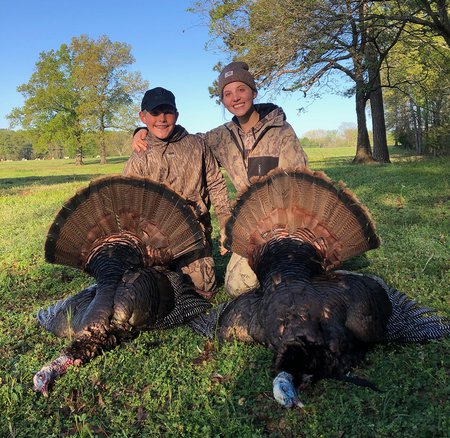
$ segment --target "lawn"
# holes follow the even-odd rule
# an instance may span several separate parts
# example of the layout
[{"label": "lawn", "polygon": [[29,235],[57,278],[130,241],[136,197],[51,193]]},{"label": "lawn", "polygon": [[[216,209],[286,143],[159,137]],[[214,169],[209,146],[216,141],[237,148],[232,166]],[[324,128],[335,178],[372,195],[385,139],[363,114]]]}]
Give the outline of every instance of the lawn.
[{"label": "lawn", "polygon": [[[300,395],[306,408],[287,411],[278,406],[271,396],[271,354],[264,347],[230,343],[221,348],[184,328],[167,331],[143,333],[136,339],[98,357],[85,366],[72,369],[56,383],[48,400],[33,392],[32,377],[36,371],[59,354],[66,342],[43,331],[36,323],[36,311],[58,299],[77,292],[92,282],[90,277],[74,269],[48,264],[43,260],[43,246],[50,223],[63,202],[91,179],[104,174],[122,172],[124,158],[114,158],[104,167],[92,158],[79,168],[69,160],[0,162],[0,436],[25,437],[79,436],[122,437],[195,436],[254,437],[450,437],[449,372],[449,339],[422,344],[379,346],[354,373],[377,383],[381,393],[337,381],[322,381]],[[381,247],[345,264],[344,268],[380,275],[391,285],[443,314],[449,315],[449,238],[450,160],[412,157],[392,148],[392,165],[352,166],[353,149],[307,149],[312,169],[325,171],[332,179],[345,181],[372,213],[382,242]],[[221,286],[227,259],[216,254],[219,282]],[[213,303],[224,301],[226,297],[222,289]]]}]

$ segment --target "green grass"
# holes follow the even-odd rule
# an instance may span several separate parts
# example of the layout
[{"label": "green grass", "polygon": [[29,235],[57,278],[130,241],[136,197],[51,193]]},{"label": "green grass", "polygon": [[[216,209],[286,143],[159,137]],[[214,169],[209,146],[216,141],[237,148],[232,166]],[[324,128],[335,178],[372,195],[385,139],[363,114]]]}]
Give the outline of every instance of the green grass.
[{"label": "green grass", "polygon": [[[136,339],[98,357],[84,367],[72,369],[56,383],[48,400],[41,397],[32,390],[32,375],[43,365],[58,355],[66,342],[43,331],[36,323],[37,310],[90,284],[92,280],[86,275],[73,269],[44,263],[43,247],[48,227],[63,202],[91,179],[106,173],[120,173],[125,162],[119,158],[102,167],[97,160],[87,160],[85,166],[77,167],[67,160],[0,163],[0,436],[23,437],[97,436],[114,437],[166,436],[285,437],[449,437],[449,340],[420,345],[389,345],[376,348],[355,372],[379,384],[381,393],[335,381],[322,381],[300,395],[306,406],[303,410],[282,410],[271,397],[271,354],[264,347],[230,343],[219,348],[213,343],[211,355],[204,354],[205,340],[186,329],[144,333]],[[353,149],[308,149],[311,169],[323,170],[335,180],[343,180],[369,208],[376,222],[382,242],[381,247],[345,264],[346,268],[378,274],[390,284],[426,305],[448,315],[449,201],[450,161],[446,159],[417,159],[392,150],[393,165],[352,166]],[[227,259],[216,255],[219,281],[221,285]],[[226,299],[221,290],[215,302]]]}]

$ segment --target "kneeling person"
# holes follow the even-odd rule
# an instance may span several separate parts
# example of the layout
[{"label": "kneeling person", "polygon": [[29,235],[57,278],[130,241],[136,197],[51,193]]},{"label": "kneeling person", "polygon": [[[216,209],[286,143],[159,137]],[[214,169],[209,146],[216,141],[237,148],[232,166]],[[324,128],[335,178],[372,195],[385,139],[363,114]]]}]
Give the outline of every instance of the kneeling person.
[{"label": "kneeling person", "polygon": [[200,294],[209,298],[216,292],[216,283],[214,261],[212,255],[212,230],[210,211],[211,201],[222,231],[230,214],[226,184],[217,162],[212,153],[200,136],[190,134],[180,125],[176,124],[178,117],[174,94],[165,88],[157,87],[146,92],[141,103],[140,119],[146,126],[148,130],[145,140],[147,144],[145,151],[132,153],[123,171],[125,175],[140,175],[165,184],[189,201],[205,234],[206,246],[203,252],[180,261],[177,268],[189,276]]}]

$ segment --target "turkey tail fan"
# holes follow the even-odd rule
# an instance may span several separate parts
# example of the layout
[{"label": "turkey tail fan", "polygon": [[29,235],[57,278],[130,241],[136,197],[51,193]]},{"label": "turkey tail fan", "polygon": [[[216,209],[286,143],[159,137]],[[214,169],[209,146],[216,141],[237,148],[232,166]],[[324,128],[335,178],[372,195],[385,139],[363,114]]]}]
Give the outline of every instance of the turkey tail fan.
[{"label": "turkey tail fan", "polygon": [[250,257],[257,246],[262,245],[275,236],[295,236],[313,245],[322,257],[324,268],[329,269],[337,266],[343,261],[379,246],[380,242],[375,230],[375,226],[368,211],[359,201],[356,196],[341,183],[337,185],[322,172],[314,172],[309,170],[287,171],[276,169],[265,177],[255,180],[249,188],[238,196],[231,217],[227,223],[225,246],[243,257]]},{"label": "turkey tail fan", "polygon": [[82,189],[66,202],[56,216],[49,230],[45,246],[45,257],[48,262],[84,269],[90,253],[104,241],[115,237],[123,237],[139,248],[145,263],[149,265],[168,262],[183,255],[203,248],[204,243],[202,230],[191,208],[182,197],[164,185],[142,177],[114,175],[100,178],[93,181],[86,187]]}]

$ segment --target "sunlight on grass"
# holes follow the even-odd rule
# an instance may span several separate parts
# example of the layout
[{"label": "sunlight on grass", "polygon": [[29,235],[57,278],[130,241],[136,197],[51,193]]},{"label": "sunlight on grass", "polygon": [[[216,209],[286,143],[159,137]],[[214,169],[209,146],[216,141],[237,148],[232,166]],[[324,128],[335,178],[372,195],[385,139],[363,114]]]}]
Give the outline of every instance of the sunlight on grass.
[{"label": "sunlight on grass", "polygon": [[[377,383],[382,393],[333,381],[322,381],[301,394],[307,406],[302,410],[284,411],[274,401],[271,394],[271,353],[263,347],[229,343],[221,347],[213,342],[210,355],[202,355],[206,340],[184,328],[167,331],[143,333],[136,339],[98,357],[84,367],[72,369],[56,383],[48,401],[32,391],[32,374],[44,364],[57,356],[67,341],[55,337],[39,328],[34,317],[38,309],[80,290],[92,282],[89,276],[74,269],[45,263],[42,252],[47,230],[61,204],[92,179],[105,174],[121,173],[125,160],[119,157],[102,166],[94,158],[77,167],[69,160],[0,162],[0,418],[0,436],[32,437],[37,436],[140,436],[319,437],[440,437],[448,435],[450,412],[448,397],[449,340],[421,345],[379,346],[355,372]],[[345,268],[378,274],[393,286],[429,306],[449,315],[449,238],[450,160],[407,156],[400,150],[392,149],[392,165],[353,166],[354,150],[350,148],[329,149],[307,148],[312,170],[324,170],[332,179],[344,181],[370,210],[382,242],[382,247],[345,263]],[[219,280],[222,284],[227,258],[221,258],[214,248]],[[222,285],[214,303],[226,300]],[[215,234],[217,240],[217,223],[214,219]]]}]

